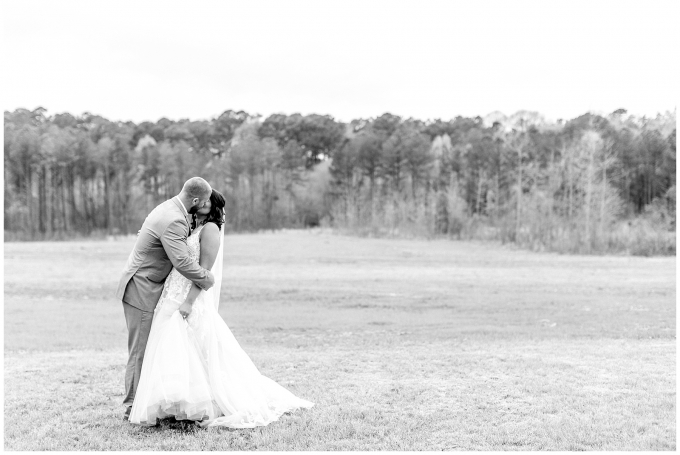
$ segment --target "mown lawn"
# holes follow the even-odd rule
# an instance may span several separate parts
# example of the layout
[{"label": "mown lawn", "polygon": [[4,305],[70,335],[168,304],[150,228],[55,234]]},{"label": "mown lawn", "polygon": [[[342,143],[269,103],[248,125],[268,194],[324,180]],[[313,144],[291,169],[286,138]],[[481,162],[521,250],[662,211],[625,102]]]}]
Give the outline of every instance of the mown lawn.
[{"label": "mown lawn", "polygon": [[5,244],[5,365],[5,450],[20,450],[638,450],[675,450],[675,407],[675,258],[568,256],[532,253],[484,243],[352,238],[321,231],[287,231],[276,233],[227,236],[221,314],[262,372],[317,405],[287,416],[267,427],[250,430],[201,429],[165,420],[159,428],[139,428],[121,421],[126,334],[121,304],[112,297],[117,280],[134,240]]}]

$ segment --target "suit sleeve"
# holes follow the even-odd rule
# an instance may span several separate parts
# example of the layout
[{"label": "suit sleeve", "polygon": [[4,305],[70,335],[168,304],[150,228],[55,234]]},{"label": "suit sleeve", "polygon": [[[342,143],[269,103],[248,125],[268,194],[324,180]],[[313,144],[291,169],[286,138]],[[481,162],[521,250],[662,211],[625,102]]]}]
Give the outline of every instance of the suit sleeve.
[{"label": "suit sleeve", "polygon": [[208,277],[209,271],[201,266],[190,258],[187,242],[187,235],[186,228],[182,222],[178,221],[171,222],[161,236],[161,242],[171,262],[177,271],[202,289],[206,289],[210,288],[212,284]]}]

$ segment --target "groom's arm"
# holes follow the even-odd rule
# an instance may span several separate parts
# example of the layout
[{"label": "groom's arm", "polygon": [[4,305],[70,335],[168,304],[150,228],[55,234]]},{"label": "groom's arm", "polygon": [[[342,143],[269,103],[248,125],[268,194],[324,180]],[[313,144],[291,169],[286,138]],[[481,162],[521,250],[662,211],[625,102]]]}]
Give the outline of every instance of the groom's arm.
[{"label": "groom's arm", "polygon": [[167,255],[175,268],[180,273],[199,287],[203,289],[208,289],[212,287],[215,281],[212,273],[208,270],[202,267],[196,262],[191,259],[186,239],[187,237],[186,227],[181,221],[177,220],[170,223],[161,236],[160,239]]},{"label": "groom's arm", "polygon": [[[216,259],[220,244],[220,231],[214,223],[207,223],[201,234],[200,249],[201,253],[199,263],[203,267],[207,269],[212,269]],[[186,318],[191,313],[193,304],[202,290],[194,284],[191,288],[185,300],[179,309],[180,314]]]}]

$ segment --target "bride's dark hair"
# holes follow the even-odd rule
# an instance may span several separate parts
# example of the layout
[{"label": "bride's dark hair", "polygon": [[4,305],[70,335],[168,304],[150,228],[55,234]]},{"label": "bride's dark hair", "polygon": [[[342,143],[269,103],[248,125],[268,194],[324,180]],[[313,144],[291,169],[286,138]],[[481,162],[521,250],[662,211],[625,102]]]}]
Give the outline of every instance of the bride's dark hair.
[{"label": "bride's dark hair", "polygon": [[[211,208],[209,213],[205,219],[202,224],[207,224],[205,223],[211,222],[215,223],[220,230],[224,223],[225,217],[225,199],[221,193],[214,189],[213,188],[210,198]],[[197,226],[196,215],[194,214],[192,223],[194,230]]]}]

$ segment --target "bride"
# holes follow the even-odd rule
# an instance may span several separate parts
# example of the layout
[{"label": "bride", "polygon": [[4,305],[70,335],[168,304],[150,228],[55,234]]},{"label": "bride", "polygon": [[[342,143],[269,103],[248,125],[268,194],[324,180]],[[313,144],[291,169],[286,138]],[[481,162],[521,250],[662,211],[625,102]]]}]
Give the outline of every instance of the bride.
[{"label": "bride", "polygon": [[310,408],[314,404],[297,397],[275,382],[261,374],[235,339],[218,312],[223,260],[223,228],[225,200],[219,192],[213,190],[209,200],[196,214],[196,228],[187,240],[191,257],[213,273],[216,285],[204,292],[173,268],[167,279],[155,311],[145,353],[140,379],[129,418],[130,422],[143,425],[155,425],[158,419],[173,416],[178,420],[195,420],[203,427],[224,426],[234,428],[249,428],[266,425],[277,420],[284,413],[300,408]]}]

